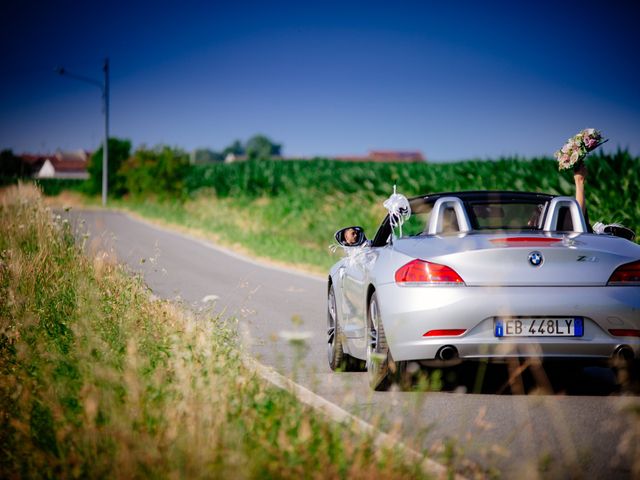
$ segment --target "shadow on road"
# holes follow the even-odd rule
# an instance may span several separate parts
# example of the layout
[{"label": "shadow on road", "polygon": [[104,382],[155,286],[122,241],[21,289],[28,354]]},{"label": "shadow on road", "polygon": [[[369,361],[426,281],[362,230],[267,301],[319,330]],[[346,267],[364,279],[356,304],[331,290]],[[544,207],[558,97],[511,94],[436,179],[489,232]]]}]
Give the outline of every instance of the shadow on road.
[{"label": "shadow on road", "polygon": [[[541,394],[548,395],[603,396],[636,393],[635,389],[625,381],[621,383],[617,373],[614,369],[604,366],[583,366],[558,363],[539,364],[516,361],[507,364],[467,363],[438,372],[441,378],[442,391],[451,391],[482,394],[515,395]],[[419,382],[414,381],[410,387],[412,389],[419,389]],[[433,375],[433,371],[427,371],[426,376]]]}]

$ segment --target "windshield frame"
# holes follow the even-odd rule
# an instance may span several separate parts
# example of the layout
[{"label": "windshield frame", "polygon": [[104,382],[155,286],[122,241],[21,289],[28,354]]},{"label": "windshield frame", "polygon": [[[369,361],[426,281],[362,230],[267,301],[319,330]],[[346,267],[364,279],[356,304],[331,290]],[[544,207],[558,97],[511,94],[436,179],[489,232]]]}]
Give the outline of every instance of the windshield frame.
[{"label": "windshield frame", "polygon": [[[448,192],[425,195],[411,198],[408,200],[413,211],[423,209],[425,205],[433,206],[438,199],[442,197],[453,196],[461,199],[472,226],[472,232],[492,232],[507,231],[515,233],[519,231],[541,231],[541,218],[536,226],[524,229],[520,228],[497,229],[480,228],[476,217],[471,206],[484,203],[491,204],[512,204],[516,203],[536,205],[543,205],[541,215],[544,215],[547,203],[557,195],[533,192],[497,191],[468,191],[464,192]],[[389,244],[392,231],[388,215],[386,215],[373,238],[371,245],[376,248]],[[430,235],[423,232],[422,234],[409,236],[401,238],[413,238]]]}]

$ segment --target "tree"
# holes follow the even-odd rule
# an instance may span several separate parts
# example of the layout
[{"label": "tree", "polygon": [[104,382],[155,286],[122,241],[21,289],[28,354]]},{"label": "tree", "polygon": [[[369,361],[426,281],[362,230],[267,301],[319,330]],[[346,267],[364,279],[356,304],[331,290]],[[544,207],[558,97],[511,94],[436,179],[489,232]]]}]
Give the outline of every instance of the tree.
[{"label": "tree", "polygon": [[222,153],[225,158],[228,154],[232,154],[236,156],[244,155],[245,154],[245,150],[240,140],[235,140],[233,143],[225,148]]},{"label": "tree", "polygon": [[215,151],[207,149],[196,149],[194,153],[194,159],[193,163],[198,164],[204,164],[224,161],[225,156],[220,152]]},{"label": "tree", "polygon": [[246,154],[250,160],[260,160],[269,159],[273,156],[279,156],[281,152],[281,145],[272,142],[269,138],[264,135],[258,134],[249,139],[246,144]]},{"label": "tree", "polygon": [[[123,163],[129,158],[131,149],[131,142],[127,139],[120,139],[113,137],[108,139],[108,189],[110,194],[116,196],[121,196],[126,193],[126,179],[119,171]],[[102,190],[102,175],[103,147],[101,146],[91,157],[88,167],[88,172],[90,177],[88,181],[88,193],[93,194],[99,194]]]},{"label": "tree", "polygon": [[159,146],[152,149],[148,149],[144,147],[137,149],[134,153],[122,166],[119,173],[126,179],[126,187],[129,193],[136,196],[152,194],[162,198],[173,197],[181,198],[183,194],[184,178],[189,165],[188,154],[182,150],[165,146]]},{"label": "tree", "polygon": [[31,173],[29,166],[24,163],[22,159],[14,154],[12,150],[8,149],[0,151],[0,177],[22,177],[30,175]]}]

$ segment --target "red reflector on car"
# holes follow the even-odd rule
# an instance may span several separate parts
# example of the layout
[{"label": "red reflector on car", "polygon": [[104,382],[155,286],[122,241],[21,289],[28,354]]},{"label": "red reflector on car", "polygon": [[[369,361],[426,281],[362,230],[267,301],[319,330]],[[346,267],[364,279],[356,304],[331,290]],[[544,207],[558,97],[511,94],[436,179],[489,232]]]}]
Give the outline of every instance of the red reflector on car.
[{"label": "red reflector on car", "polygon": [[542,246],[554,244],[562,241],[563,240],[558,238],[538,237],[507,237],[503,238],[490,239],[491,243],[506,246]]},{"label": "red reflector on car", "polygon": [[640,285],[640,261],[635,261],[618,267],[613,273],[609,279],[608,284],[611,285]]},{"label": "red reflector on car", "polygon": [[640,330],[630,329],[609,329],[610,334],[614,336],[635,337],[640,337]]},{"label": "red reflector on car", "polygon": [[425,337],[446,336],[458,336],[464,334],[466,331],[466,329],[438,329],[436,330],[431,330],[422,335]]},{"label": "red reflector on car", "polygon": [[463,285],[464,281],[454,270],[447,266],[429,262],[419,259],[415,259],[397,270],[395,274],[395,281],[400,284],[414,283],[429,284]]}]

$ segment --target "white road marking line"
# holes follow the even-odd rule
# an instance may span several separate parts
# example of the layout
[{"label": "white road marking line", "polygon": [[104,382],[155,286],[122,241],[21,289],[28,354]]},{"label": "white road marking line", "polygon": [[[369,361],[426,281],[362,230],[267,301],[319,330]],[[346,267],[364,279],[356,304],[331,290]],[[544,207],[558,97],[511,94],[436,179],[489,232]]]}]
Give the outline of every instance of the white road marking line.
[{"label": "white road marking line", "polygon": [[[373,436],[375,445],[379,447],[388,447],[392,445],[402,450],[409,460],[420,462],[423,470],[427,475],[432,475],[438,478],[451,478],[447,468],[443,465],[425,456],[417,451],[407,446],[396,437],[383,432],[377,429],[372,425],[348,412],[339,406],[316,394],[305,387],[280,374],[272,368],[264,365],[250,357],[245,357],[244,362],[245,366],[276,387],[290,392],[303,403],[323,413],[336,422],[345,424],[356,430]],[[462,476],[457,474],[453,477],[457,480],[467,480]]]},{"label": "white road marking line", "polygon": [[211,295],[206,295],[206,296],[202,298],[201,302],[203,303],[214,302],[219,299],[219,296],[218,296],[214,294],[209,294]]},{"label": "white road marking line", "polygon": [[290,286],[284,291],[292,293],[301,293],[305,292],[305,289],[292,286]]},{"label": "white road marking line", "polygon": [[293,342],[305,341],[313,337],[314,333],[310,331],[279,331],[279,335],[282,339]]}]

